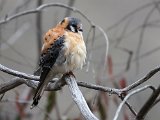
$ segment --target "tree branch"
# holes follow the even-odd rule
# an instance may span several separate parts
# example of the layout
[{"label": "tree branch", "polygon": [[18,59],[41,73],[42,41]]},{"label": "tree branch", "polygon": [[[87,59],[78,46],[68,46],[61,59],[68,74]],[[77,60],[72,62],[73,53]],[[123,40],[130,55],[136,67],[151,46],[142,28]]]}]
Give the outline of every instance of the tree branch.
[{"label": "tree branch", "polygon": [[150,111],[152,107],[160,93],[160,85],[152,94],[150,97],[143,106],[140,110],[136,117],[136,120],[143,120],[148,112],[149,112],[149,109]]},{"label": "tree branch", "polygon": [[[14,88],[19,86],[20,85],[24,84],[27,85],[27,86],[32,88],[35,89],[37,88],[39,82],[34,80],[29,80],[17,77],[12,79],[8,82],[7,82],[0,84],[0,94],[2,94]],[[66,83],[64,81],[65,78],[63,76],[62,78],[58,80],[54,80],[54,82],[50,82],[46,88],[45,90],[48,91],[56,91],[61,89]]]},{"label": "tree branch", "polygon": [[68,76],[67,76],[65,80],[69,88],[72,95],[72,97],[74,101],[77,105],[81,112],[83,116],[86,120],[97,120],[99,119],[95,116],[94,115],[90,110],[81,92],[78,87],[75,79],[74,76],[70,76],[72,75]]},{"label": "tree branch", "polygon": [[18,86],[23,84],[24,83],[22,79],[20,78],[15,78],[13,79],[8,82],[0,84],[0,94],[2,94]]},{"label": "tree branch", "polygon": [[147,85],[143,87],[135,90],[128,94],[120,104],[117,110],[113,120],[118,120],[118,117],[123,106],[129,98],[135,94],[136,94],[149,88],[152,88],[152,86]]},{"label": "tree branch", "polygon": [[22,78],[26,79],[39,81],[39,76],[36,76],[28,74],[14,70],[11,69],[6,67],[1,64],[0,65],[0,71],[2,71],[11,75]]},{"label": "tree branch", "polygon": [[[152,70],[146,75],[142,78],[138,80],[134,83],[122,89],[117,89],[113,88],[105,87],[98,85],[96,85],[92,84],[79,81],[76,83],[80,86],[92,89],[99,90],[104,92],[108,92],[110,94],[115,94],[119,96],[120,96],[124,93],[128,92],[141,84],[145,82],[149,79],[155,74],[160,71],[160,66]],[[39,76],[35,76],[30,74],[28,74],[14,70],[11,69],[4,66],[0,64],[0,71],[2,71],[11,75],[22,78],[34,81],[39,81]],[[55,80],[51,80],[53,81],[50,81],[50,84],[55,82]],[[50,90],[49,88],[48,90]]]},{"label": "tree branch", "polygon": [[[0,94],[2,94],[20,85],[25,84],[29,87],[34,88],[36,88],[38,84],[39,78],[39,76],[36,76],[28,74],[13,70],[4,66],[0,64],[0,70],[4,72],[19,77],[14,78],[10,81],[2,84],[0,86]],[[111,88],[98,85],[96,85],[79,81],[76,83],[80,86],[85,87],[91,89],[98,90],[109,93],[110,94],[115,94],[117,95],[123,100],[122,98],[124,97],[124,93],[126,93],[143,83],[148,80],[156,73],[159,71],[160,71],[160,67],[158,67],[152,70],[146,75],[145,76],[134,83],[126,87],[127,88],[119,89]],[[64,75],[61,79],[57,80],[51,80],[45,90],[48,91],[55,91],[61,89],[66,83],[64,82],[66,79]],[[132,107],[126,100],[125,103],[129,108],[134,115],[136,116],[137,114],[135,110]],[[153,87],[149,87],[152,88],[154,91],[154,88]],[[22,78],[17,78],[20,77]]]},{"label": "tree branch", "polygon": [[158,97],[152,106],[153,107],[160,102],[160,97]]},{"label": "tree branch", "polygon": [[9,16],[4,16],[6,17],[2,20],[0,20],[0,25],[8,22],[12,20],[17,18],[18,17],[19,17],[30,14],[37,13],[46,8],[51,7],[60,7],[68,9],[78,13],[84,17],[92,26],[93,24],[93,22],[79,10],[77,8],[68,6],[68,5],[63,4],[59,3],[47,3],[49,4],[44,4],[34,9],[24,11],[13,15],[8,17]]},{"label": "tree branch", "polygon": [[[35,88],[35,86],[39,83],[35,81],[39,81],[39,76],[35,76],[30,74],[23,73],[15,70],[13,70],[4,66],[0,64],[0,71],[2,71],[11,75],[16,76],[21,78],[16,78],[12,80],[11,81],[13,82],[3,83],[3,87],[6,89],[3,89],[3,93],[5,90],[5,92],[11,89],[7,89],[6,86],[9,85],[14,86],[11,88],[13,88],[22,84],[25,84],[28,86],[33,87],[31,88]],[[119,95],[121,94],[121,90],[113,88],[105,87],[98,85],[91,84],[83,82],[77,82],[79,86],[80,86],[92,89],[99,90],[110,93],[111,94],[115,94]],[[50,82],[46,90],[50,91],[56,89],[52,86],[55,84],[59,84],[57,85],[55,86],[59,86],[59,88],[63,86],[65,83],[62,82],[54,83],[55,82],[58,80],[53,80],[51,81]],[[1,89],[0,88],[0,93],[2,93]],[[21,84],[18,84],[19,81]],[[64,77],[61,78],[64,79]],[[22,79],[23,78],[25,79]],[[26,80],[27,79],[29,80]]]},{"label": "tree branch", "polygon": [[158,72],[160,71],[160,66],[157,67],[152,70],[146,75],[142,78],[138,80],[132,84],[122,89],[122,92],[127,92],[142,84],[148,80],[152,77]]}]

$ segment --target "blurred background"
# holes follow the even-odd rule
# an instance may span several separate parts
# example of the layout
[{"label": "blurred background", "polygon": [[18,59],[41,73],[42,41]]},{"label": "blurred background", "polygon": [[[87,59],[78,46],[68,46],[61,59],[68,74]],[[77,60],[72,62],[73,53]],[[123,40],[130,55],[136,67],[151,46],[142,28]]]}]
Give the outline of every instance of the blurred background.
[{"label": "blurred background", "polygon": [[[86,64],[83,69],[75,72],[78,81],[83,81],[104,86],[118,88],[122,88],[134,82],[148,73],[152,69],[159,65],[160,61],[159,51],[160,47],[160,0],[90,0],[83,1],[77,0],[10,0],[0,0],[0,21],[6,17],[11,16],[20,12],[36,8],[42,4],[59,3],[74,7],[78,9],[91,20],[95,24],[103,28],[103,30],[107,33],[109,40],[109,49],[108,56],[106,56],[106,41],[103,34],[97,29],[93,30],[91,26],[83,16],[68,9],[56,6],[43,9],[41,12],[22,16],[12,20],[4,24],[0,24],[0,63],[12,69],[31,74],[35,71],[38,65],[39,57],[43,36],[47,30],[53,27],[66,16],[72,16],[81,19],[84,31],[83,35],[87,46],[88,55]],[[67,85],[62,90],[54,92],[45,92],[38,107],[32,110],[29,108],[32,101],[32,96],[33,90],[25,85],[22,85],[5,93],[3,98],[0,103],[0,120],[70,120],[79,120],[83,119],[77,107],[73,101]],[[115,114],[117,108],[121,100],[116,96],[90,89],[80,87],[81,90],[94,114],[102,120],[112,120]],[[133,96],[129,101],[132,106],[138,111],[142,106],[150,95],[151,93],[150,89]],[[159,114],[160,106],[156,105],[149,113],[146,118],[146,120],[154,119],[155,120],[159,120]],[[118,120],[132,120],[134,116],[125,105]],[[160,75],[157,74],[143,85],[149,84],[157,87]],[[13,76],[0,72],[0,84],[11,80]]]}]

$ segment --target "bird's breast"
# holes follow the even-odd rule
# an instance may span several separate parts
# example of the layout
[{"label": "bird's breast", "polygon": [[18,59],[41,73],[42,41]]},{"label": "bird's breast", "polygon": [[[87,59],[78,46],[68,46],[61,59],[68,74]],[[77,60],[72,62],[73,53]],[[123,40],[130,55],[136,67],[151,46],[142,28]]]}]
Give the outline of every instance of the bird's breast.
[{"label": "bird's breast", "polygon": [[86,56],[86,48],[85,44],[83,40],[83,36],[81,34],[70,32],[66,32],[65,35],[65,44],[64,42],[65,49],[65,53],[64,53],[66,57],[66,60],[67,68],[71,71],[75,69],[82,68],[85,62]]}]

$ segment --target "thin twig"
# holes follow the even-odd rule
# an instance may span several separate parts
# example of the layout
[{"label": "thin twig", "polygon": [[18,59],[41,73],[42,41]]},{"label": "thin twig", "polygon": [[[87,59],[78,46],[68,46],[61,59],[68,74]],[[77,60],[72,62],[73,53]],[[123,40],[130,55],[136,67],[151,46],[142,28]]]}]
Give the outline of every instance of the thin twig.
[{"label": "thin twig", "polygon": [[130,18],[126,23],[124,26],[120,36],[118,38],[116,42],[115,47],[118,47],[119,45],[122,41],[125,35],[128,30],[128,28],[132,20],[133,20],[131,16]]},{"label": "thin twig", "polygon": [[122,108],[122,107],[129,98],[135,94],[136,94],[149,88],[153,86],[145,85],[147,86],[145,86],[141,88],[139,88],[135,90],[128,94],[120,104],[117,110],[113,120],[118,120],[118,117]]},{"label": "thin twig", "polygon": [[1,102],[5,94],[4,92],[0,97],[0,102]]},{"label": "thin twig", "polygon": [[160,97],[153,103],[152,108],[157,104],[160,102]]},{"label": "thin twig", "polygon": [[[127,101],[125,103],[130,110],[133,114],[133,115],[137,116],[137,112],[136,111],[131,104]],[[123,100],[125,99],[121,97],[121,100]]]},{"label": "thin twig", "polygon": [[117,48],[127,53],[128,53],[129,56],[127,60],[126,65],[125,71],[128,71],[130,68],[131,63],[133,55],[133,51],[129,50],[129,49],[117,46],[116,48]]},{"label": "thin twig", "polygon": [[149,112],[150,109],[151,111],[152,106],[156,100],[160,93],[160,85],[152,94],[150,97],[140,110],[136,117],[136,120],[143,120],[148,112]]},{"label": "thin twig", "polygon": [[158,72],[160,71],[160,66],[157,67],[152,70],[146,75],[142,78],[138,80],[132,84],[122,89],[122,91],[126,92],[131,90],[143,83],[150,79],[150,78]]},{"label": "thin twig", "polygon": [[[148,23],[149,19],[155,10],[155,7],[153,7],[148,13],[146,16],[145,20],[144,18],[143,26],[140,32],[139,40],[136,52],[136,59],[137,59],[136,63],[137,71],[140,71],[139,70],[139,58],[141,47],[143,42],[144,34],[146,30],[146,26]],[[137,73],[138,73],[139,72],[137,72]]]},{"label": "thin twig", "polygon": [[[130,12],[123,17],[117,22],[106,29],[105,31],[110,31],[114,29],[120,25],[121,25],[122,22],[126,21],[126,20],[134,15],[139,12],[145,9],[146,9],[151,6],[155,4],[160,4],[160,1],[156,1],[154,2],[150,2],[141,6]],[[97,38],[101,35],[100,34],[95,37]],[[132,31],[131,34],[133,35]]]},{"label": "thin twig", "polygon": [[117,94],[119,97],[121,93],[121,90],[119,89],[112,88],[106,87],[99,85],[97,85],[89,83],[78,81],[77,84],[82,87],[86,87],[87,88],[101,91],[106,92],[108,92],[110,94]]},{"label": "thin twig", "polygon": [[91,47],[89,51],[88,49],[87,51],[88,55],[87,59],[88,57],[87,64],[86,71],[89,71],[91,59],[92,59],[93,49],[95,38],[95,26],[91,26],[87,35],[86,41],[86,45],[88,46],[85,46],[89,49],[89,37],[92,31],[92,36],[91,40],[92,44],[91,42]]},{"label": "thin twig", "polygon": [[109,42],[107,34],[105,32],[100,26],[96,25],[94,26],[99,29],[99,31],[103,34],[105,38],[106,45],[105,58],[104,65],[104,69],[105,71],[107,60],[108,52],[109,46]]},{"label": "thin twig", "polygon": [[92,21],[79,10],[77,8],[68,6],[64,4],[58,3],[47,3],[49,4],[44,4],[40,6],[35,9],[33,9],[25,11],[15,14],[11,16],[7,16],[2,20],[0,20],[0,24],[3,24],[8,22],[19,17],[30,14],[37,13],[46,8],[51,7],[55,7],[53,6],[65,8],[73,11],[78,13],[84,17],[87,21],[93,25]]},{"label": "thin twig", "polygon": [[123,22],[127,19],[140,11],[141,11],[153,5],[154,4],[160,4],[160,1],[156,1],[154,2],[150,2],[146,4],[141,6],[134,10],[130,12],[123,17],[116,23],[115,24],[110,26],[110,28],[109,26],[107,30],[104,31],[109,31],[115,28],[116,27],[117,27]]}]

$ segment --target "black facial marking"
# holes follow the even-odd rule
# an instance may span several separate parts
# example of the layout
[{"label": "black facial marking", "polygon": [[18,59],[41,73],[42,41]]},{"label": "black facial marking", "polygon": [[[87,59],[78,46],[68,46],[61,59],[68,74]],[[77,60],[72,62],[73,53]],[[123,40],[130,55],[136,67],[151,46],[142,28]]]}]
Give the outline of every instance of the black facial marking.
[{"label": "black facial marking", "polygon": [[64,18],[61,22],[62,25],[65,21],[65,20]]},{"label": "black facial marking", "polygon": [[78,31],[82,31],[82,28],[79,28],[79,26],[81,23],[81,21],[79,19],[71,17],[68,17],[69,22],[67,28],[66,29],[73,32],[78,33]]}]

